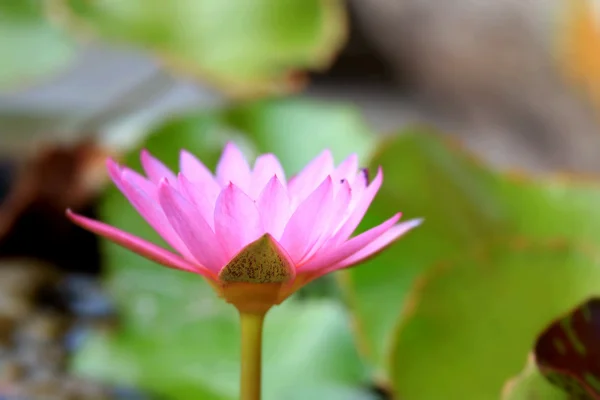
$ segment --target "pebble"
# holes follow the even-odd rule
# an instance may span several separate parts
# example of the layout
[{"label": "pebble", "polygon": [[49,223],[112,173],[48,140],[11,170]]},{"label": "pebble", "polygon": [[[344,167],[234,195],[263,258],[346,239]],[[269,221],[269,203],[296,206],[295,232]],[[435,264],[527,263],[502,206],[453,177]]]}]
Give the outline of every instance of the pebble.
[{"label": "pebble", "polygon": [[28,368],[31,373],[42,370],[57,371],[63,370],[66,365],[66,354],[65,350],[60,344],[54,343],[48,344],[27,344],[19,346],[17,348],[14,352],[15,356],[21,364]]},{"label": "pebble", "polygon": [[20,319],[28,315],[32,311],[34,307],[33,302],[29,299],[10,295],[9,293],[2,292],[0,288],[0,316],[7,317],[11,319],[16,320]]},{"label": "pebble", "polygon": [[37,312],[24,319],[16,333],[20,341],[25,341],[33,343],[44,343],[60,341],[69,327],[69,321],[66,316],[62,316],[56,313],[55,312],[44,312]]},{"label": "pebble", "polygon": [[37,291],[45,285],[50,285],[55,283],[59,277],[58,272],[53,268],[43,263],[19,259],[14,259],[10,260],[3,260],[0,264],[0,292],[5,295],[9,294],[14,297],[23,297],[33,299]]},{"label": "pebble", "polygon": [[16,323],[16,319],[12,317],[0,314],[0,347],[2,347],[10,345],[11,340]]},{"label": "pebble", "polygon": [[4,158],[0,158],[0,205],[2,204],[5,198],[7,198],[11,187],[13,184],[13,179],[16,174],[17,167],[17,163],[13,160],[6,159]]},{"label": "pebble", "polygon": [[[42,264],[19,260],[0,261],[0,400],[146,400],[150,398],[133,389],[118,389],[68,375],[67,368],[69,355],[78,348],[89,331],[105,325],[111,326],[114,313],[112,305],[103,294],[99,282],[92,277],[78,276],[60,277],[50,268]],[[64,306],[55,307],[56,303]]]},{"label": "pebble", "polygon": [[147,395],[137,390],[131,388],[123,387],[117,387],[110,390],[110,396],[111,400],[152,400]]},{"label": "pebble", "polygon": [[114,317],[116,313],[114,305],[106,295],[102,287],[98,281],[85,276],[74,276],[65,281],[65,288],[71,297],[71,306],[74,312],[79,316],[100,319],[104,319]]},{"label": "pebble", "polygon": [[71,396],[72,399],[94,399],[92,400],[101,399],[110,399],[110,390],[102,385],[78,378],[70,377],[65,377],[62,379],[63,387],[63,391]]},{"label": "pebble", "polygon": [[60,381],[52,378],[49,379],[41,379],[29,380],[20,385],[16,391],[17,395],[22,398],[40,400],[66,400],[62,390]]},{"label": "pebble", "polygon": [[0,382],[4,383],[4,384],[17,382],[23,378],[26,374],[26,370],[17,360],[11,359],[0,359]]}]

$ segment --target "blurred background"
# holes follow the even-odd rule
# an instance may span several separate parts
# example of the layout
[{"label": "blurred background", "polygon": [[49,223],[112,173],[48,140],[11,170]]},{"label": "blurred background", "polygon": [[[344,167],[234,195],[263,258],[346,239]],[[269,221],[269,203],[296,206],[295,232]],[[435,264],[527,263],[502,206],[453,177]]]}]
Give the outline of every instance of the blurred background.
[{"label": "blurred background", "polygon": [[[188,148],[212,166],[225,140],[238,140],[250,156],[267,150],[278,154],[290,175],[324,147],[331,147],[338,160],[357,151],[365,165],[383,164],[389,179],[369,223],[398,209],[431,220],[430,233],[415,234],[410,245],[397,245],[386,259],[377,258],[357,273],[315,283],[273,319],[266,359],[266,399],[499,399],[502,383],[520,372],[535,338],[546,325],[597,291],[591,272],[577,277],[563,297],[542,284],[539,290],[565,301],[557,305],[529,304],[539,276],[498,282],[496,299],[523,293],[518,303],[538,317],[536,325],[521,325],[512,356],[484,373],[474,367],[500,356],[473,349],[482,357],[461,362],[463,377],[483,373],[479,386],[448,377],[424,361],[448,366],[446,357],[460,355],[465,343],[446,341],[443,323],[428,326],[441,337],[423,339],[421,356],[410,354],[398,327],[407,325],[406,303],[429,292],[416,288],[432,266],[462,257],[482,237],[502,249],[523,237],[536,240],[518,262],[546,267],[550,259],[596,266],[597,258],[580,255],[579,246],[600,231],[600,218],[595,218],[596,174],[600,169],[596,79],[600,76],[600,30],[592,0],[444,0],[258,0],[253,2],[205,0],[0,0],[0,399],[235,399],[237,394],[237,325],[225,305],[217,305],[201,282],[193,282],[126,253],[73,226],[63,215],[67,206],[146,237],[154,237],[109,184],[103,165],[109,155],[136,167],[138,149],[145,146],[174,166],[179,148]],[[515,308],[491,303],[500,316],[489,319],[488,329],[513,321]],[[500,269],[497,283],[516,262],[493,257],[489,262]],[[417,363],[406,373],[394,364],[396,358]],[[547,176],[567,173],[588,178],[553,180]],[[546,240],[561,238],[567,247],[546,247]],[[482,324],[477,310],[459,315]],[[464,278],[464,286],[483,287],[479,279]],[[571,279],[570,269],[557,275],[557,281]],[[572,187],[581,179],[591,186]],[[471,334],[483,335],[477,323]],[[417,374],[427,370],[429,381]],[[449,289],[445,296],[461,296]]]}]

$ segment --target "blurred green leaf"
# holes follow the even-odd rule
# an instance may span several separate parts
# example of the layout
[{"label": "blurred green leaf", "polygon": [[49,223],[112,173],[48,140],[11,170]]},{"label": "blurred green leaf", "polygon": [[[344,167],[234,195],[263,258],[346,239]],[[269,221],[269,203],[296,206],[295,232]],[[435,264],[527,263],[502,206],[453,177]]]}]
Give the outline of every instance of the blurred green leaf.
[{"label": "blurred green leaf", "polygon": [[238,95],[279,93],[294,89],[302,80],[297,72],[306,69],[320,69],[328,65],[345,40],[346,30],[345,3],[339,0],[263,0],[248,2],[244,0],[229,1],[209,0],[172,0],[168,6],[161,0],[137,0],[104,2],[80,0],[56,0],[50,11],[75,31],[93,32],[103,38],[150,50],[163,58],[165,63],[181,71],[208,79],[216,86],[232,94]]},{"label": "blurred green leaf", "polygon": [[373,226],[399,211],[403,211],[403,218],[425,217],[424,224],[378,255],[357,268],[350,269],[341,278],[356,315],[359,338],[362,348],[372,362],[379,370],[380,378],[385,380],[387,374],[386,357],[392,338],[393,329],[408,292],[417,277],[431,266],[439,262],[461,257],[468,249],[496,236],[501,236],[508,229],[504,218],[506,212],[500,199],[496,197],[491,189],[495,183],[495,177],[490,171],[475,168],[471,160],[458,157],[447,149],[444,143],[429,132],[416,130],[382,143],[370,167],[382,166],[384,173],[383,184],[361,227]]},{"label": "blurred green leaf", "polygon": [[550,384],[541,374],[537,368],[533,355],[528,361],[527,365],[523,372],[506,383],[502,392],[501,400],[564,400],[569,400],[568,396]]},{"label": "blurred green leaf", "polygon": [[[383,186],[365,219],[363,227],[371,226],[397,211],[403,211],[406,217],[425,217],[424,224],[375,258],[356,268],[347,271],[342,277],[341,282],[354,311],[357,332],[362,350],[376,367],[380,380],[390,380],[389,356],[393,343],[397,340],[394,328],[402,317],[400,311],[404,306],[417,278],[441,263],[455,263],[472,253],[475,249],[488,247],[492,243],[502,243],[508,238],[522,236],[531,240],[561,238],[567,241],[590,242],[600,236],[600,214],[596,212],[600,199],[600,186],[594,183],[559,180],[534,180],[495,173],[433,133],[420,129],[415,129],[381,144],[371,166],[382,165],[385,175]],[[429,371],[430,382],[445,378]],[[476,373],[479,367],[471,365],[474,370],[462,370],[465,375]],[[407,398],[418,398],[418,392],[407,394]],[[519,357],[525,357],[526,353],[516,349]],[[421,348],[424,358],[429,349]],[[470,337],[471,332],[464,332],[465,337]],[[399,385],[398,389],[402,394],[403,386]],[[499,378],[509,379],[510,375]]]},{"label": "blurred green leaf", "polygon": [[541,371],[547,379],[570,394],[579,399],[592,399],[600,397],[600,298],[593,298],[578,306],[567,315],[556,321],[543,332],[538,339],[535,348],[536,361]]},{"label": "blurred green leaf", "polygon": [[[239,325],[233,308],[219,299],[201,278],[161,267],[105,240],[103,253],[109,273],[108,285],[123,316],[123,326],[116,333],[93,336],[77,356],[74,365],[75,371],[113,382],[134,385],[179,399],[234,399],[237,395],[239,359]],[[328,146],[339,160],[352,150],[364,154],[371,149],[373,140],[353,109],[335,105],[298,100],[266,101],[238,105],[233,108],[196,113],[171,120],[158,127],[141,145],[176,170],[180,148],[185,148],[199,156],[211,169],[215,165],[225,142],[233,139],[250,155],[272,151],[279,155],[288,174]],[[372,400],[372,395],[367,390],[368,374],[355,349],[345,310],[334,300],[290,300],[270,313],[266,322],[265,359],[265,399],[318,398]],[[164,244],[115,188],[109,190],[101,205],[103,220],[154,242]],[[130,167],[139,168],[138,151],[126,156],[124,162]],[[296,151],[286,151],[287,140]],[[296,136],[303,137],[301,146]]]},{"label": "blurred green leaf", "polygon": [[[167,282],[155,282],[171,288],[173,299],[169,302],[160,301],[162,295],[130,290],[130,301],[137,303],[138,311],[126,316],[130,323],[140,314],[139,326],[130,327],[113,336],[96,336],[91,338],[76,359],[74,367],[78,373],[113,383],[141,386],[146,390],[175,399],[238,399],[239,371],[239,326],[234,310],[210,293],[199,277],[173,277]],[[367,386],[367,375],[355,351],[345,314],[341,306],[331,301],[289,302],[269,312],[265,330],[264,371],[265,399],[290,398],[298,392],[314,393],[315,398],[330,398],[337,395],[340,399],[348,393],[356,392],[355,399],[370,400],[368,392],[359,391],[360,386]],[[181,285],[176,280],[196,280],[196,287]],[[139,274],[127,282],[142,278]],[[150,269],[146,275],[155,275]]]},{"label": "blurred green leaf", "polygon": [[417,400],[443,398],[450,400],[470,398],[485,399],[497,398],[506,379],[518,373],[538,333],[558,315],[564,313],[600,289],[600,265],[598,255],[584,251],[570,244],[531,245],[518,241],[510,245],[503,243],[495,244],[472,255],[465,254],[459,262],[433,269],[411,292],[402,320],[397,330],[396,340],[391,353],[391,378],[400,396]]},{"label": "blurred green leaf", "polygon": [[294,99],[255,102],[232,108],[225,114],[225,118],[230,125],[240,131],[249,133],[259,152],[272,152],[279,157],[288,173],[296,173],[315,156],[327,148],[332,151],[336,162],[340,162],[352,153],[357,153],[362,162],[367,161],[375,145],[375,139],[356,108],[344,104]]},{"label": "blurred green leaf", "polygon": [[11,87],[30,83],[35,80],[56,72],[69,63],[74,54],[74,48],[71,42],[45,19],[42,7],[42,2],[37,0],[21,0],[17,1],[0,1],[0,60],[0,87]]},{"label": "blurred green leaf", "polygon": [[285,392],[285,395],[279,398],[289,400],[323,399],[332,400],[381,400],[381,397],[365,389],[359,389],[332,385],[330,386],[311,387],[307,388],[295,389],[293,391]]},{"label": "blurred green leaf", "polygon": [[[260,153],[271,152],[277,155],[289,176],[296,173],[308,162],[326,148],[331,150],[337,163],[352,153],[357,153],[362,162],[367,162],[376,144],[375,138],[356,108],[344,104],[295,98],[289,98],[244,102],[230,107],[197,112],[177,116],[157,127],[150,133],[144,146],[157,154],[160,159],[174,169],[178,168],[179,151],[184,148],[200,157],[209,168],[214,168],[226,141],[234,140],[251,159]],[[132,152],[126,163],[136,168],[140,166],[137,152]]]},{"label": "blurred green leaf", "polygon": [[249,132],[260,152],[273,152],[281,159],[287,172],[297,172],[315,156],[326,148],[331,149],[337,162],[341,161],[351,153],[357,153],[362,161],[366,161],[375,144],[371,133],[356,108],[346,105],[296,99],[255,102],[232,108],[226,115],[227,122],[240,131]]}]

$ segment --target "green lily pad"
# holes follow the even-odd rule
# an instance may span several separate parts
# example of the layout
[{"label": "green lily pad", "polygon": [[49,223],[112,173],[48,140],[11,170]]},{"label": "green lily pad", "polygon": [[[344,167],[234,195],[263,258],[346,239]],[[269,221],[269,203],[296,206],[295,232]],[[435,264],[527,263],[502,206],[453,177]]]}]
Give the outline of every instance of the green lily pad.
[{"label": "green lily pad", "polygon": [[596,297],[587,301],[565,316],[548,327],[539,337],[535,347],[536,361],[541,371],[548,380],[578,399],[595,399],[600,397],[600,298]]},{"label": "green lily pad", "polygon": [[74,48],[70,40],[45,19],[41,2],[33,0],[21,0],[14,2],[8,1],[0,2],[0,60],[0,87],[13,87],[31,83],[38,79],[51,75],[67,65],[74,57]]},{"label": "green lily pad", "polygon": [[137,0],[105,2],[80,0],[60,0],[53,3],[51,14],[77,32],[91,33],[107,40],[148,50],[160,56],[167,65],[192,76],[201,76],[232,95],[266,94],[279,93],[295,89],[303,82],[301,72],[306,69],[320,69],[326,67],[346,40],[346,19],[344,3],[339,0],[257,0],[250,2],[239,0],[225,2],[217,0],[173,0],[167,5],[161,0]]},{"label": "green lily pad", "polygon": [[593,243],[600,235],[600,213],[596,212],[600,199],[600,185],[595,182],[554,179],[541,179],[537,181],[526,177],[508,176],[494,171],[436,133],[424,129],[414,128],[381,144],[371,163],[372,168],[381,165],[384,171],[383,185],[365,219],[363,227],[371,226],[393,212],[402,211],[407,218],[424,217],[423,225],[364,265],[349,270],[342,276],[341,283],[354,311],[355,326],[361,350],[376,368],[379,379],[389,383],[388,359],[400,313],[417,278],[438,264],[456,262],[475,249],[507,237],[521,236],[533,239],[550,239],[555,237]]},{"label": "green lily pad", "polygon": [[[237,399],[239,359],[239,323],[233,308],[217,297],[201,277],[163,268],[107,241],[103,241],[103,256],[108,273],[107,286],[118,306],[123,322],[117,332],[94,335],[77,355],[73,367],[76,372],[107,381],[137,386],[178,399]],[[168,121],[153,131],[142,145],[172,168],[176,168],[179,150],[184,148],[199,156],[209,167],[213,168],[226,140],[235,140],[251,156],[259,152],[275,151],[288,173],[296,172],[298,167],[321,151],[324,145],[330,146],[337,159],[345,157],[350,150],[359,151],[364,155],[373,141],[363,123],[351,109],[342,106],[298,100],[284,101],[265,101],[239,105],[233,108],[196,113]],[[319,398],[371,400],[373,396],[367,389],[369,378],[366,368],[357,354],[345,309],[335,299],[303,300],[292,299],[270,312],[266,320],[264,370],[265,399]],[[101,203],[102,220],[154,242],[164,244],[116,189],[111,187]],[[127,166],[139,168],[138,151],[124,156]],[[295,151],[285,151],[287,140]],[[288,120],[285,130],[281,120]],[[298,145],[298,136],[302,138],[302,146]]]},{"label": "green lily pad", "polygon": [[376,368],[380,379],[387,380],[386,358],[393,338],[393,330],[408,292],[418,276],[436,263],[462,257],[471,247],[479,245],[490,238],[499,237],[509,231],[505,218],[506,211],[501,199],[494,195],[493,188],[497,180],[492,172],[475,166],[471,159],[463,158],[448,150],[444,142],[432,133],[420,129],[400,135],[381,144],[371,164],[371,169],[381,165],[385,174],[382,187],[364,220],[363,227],[371,226],[395,212],[403,211],[403,218],[425,217],[423,225],[409,234],[376,257],[358,267],[348,270],[340,281],[354,310],[358,337],[363,352]]},{"label": "green lily pad", "polygon": [[507,382],[504,387],[501,398],[503,400],[534,400],[538,399],[551,400],[568,400],[568,396],[552,385],[545,379],[538,369],[533,356],[531,356],[525,369],[517,376]]},{"label": "green lily pad", "polygon": [[[347,271],[340,280],[354,312],[354,323],[361,350],[375,368],[378,379],[406,398],[432,398],[421,392],[419,380],[411,374],[409,379],[391,365],[404,356],[394,350],[396,343],[406,339],[395,329],[406,316],[400,312],[412,299],[409,295],[419,277],[441,264],[459,264],[477,249],[501,245],[510,237],[522,237],[529,241],[563,238],[567,243],[575,242],[592,243],[600,234],[600,217],[596,211],[600,198],[600,186],[595,182],[542,179],[538,181],[522,177],[508,176],[492,171],[439,136],[420,128],[381,144],[371,166],[383,165],[385,177],[382,188],[369,212],[363,226],[371,225],[393,212],[403,211],[407,217],[424,217],[426,222],[422,226],[364,265]],[[530,347],[516,348],[504,348],[507,358],[512,357],[517,360],[500,364],[495,381],[485,379],[478,386],[488,385],[489,392],[497,396],[498,385],[516,373]],[[437,380],[445,381],[448,374],[444,369],[436,369],[434,360],[429,357],[429,344],[413,343],[421,359],[434,363],[434,367],[425,367],[423,360],[413,374],[423,374],[420,383],[430,388],[443,387]],[[534,302],[523,296],[519,313],[533,312],[537,315]],[[461,373],[469,376],[480,367],[467,363]],[[479,332],[465,328],[464,337],[473,340]],[[481,285],[474,281],[463,286],[467,292]],[[531,340],[535,331],[522,332],[523,340]],[[475,388],[465,398],[477,398],[477,385],[469,384]],[[451,399],[450,394],[439,392],[438,396]],[[424,296],[417,301],[428,301]]]},{"label": "green lily pad", "polygon": [[485,399],[497,398],[506,379],[518,373],[539,332],[558,315],[567,311],[592,295],[600,292],[600,259],[597,254],[568,243],[530,244],[518,239],[515,243],[498,242],[471,254],[465,254],[460,261],[438,267],[430,271],[411,292],[395,337],[396,341],[391,353],[391,379],[398,394],[403,398],[420,399],[444,398],[449,400],[470,398]]}]

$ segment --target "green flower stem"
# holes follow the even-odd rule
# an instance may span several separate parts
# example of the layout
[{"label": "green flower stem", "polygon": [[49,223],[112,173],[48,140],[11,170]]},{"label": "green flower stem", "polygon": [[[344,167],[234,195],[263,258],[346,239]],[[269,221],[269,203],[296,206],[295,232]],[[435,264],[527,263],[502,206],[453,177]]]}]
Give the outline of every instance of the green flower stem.
[{"label": "green flower stem", "polygon": [[261,396],[261,378],[262,356],[262,334],[265,312],[244,312],[240,311],[241,327],[241,346],[242,350],[241,361],[241,400],[260,400]]}]

